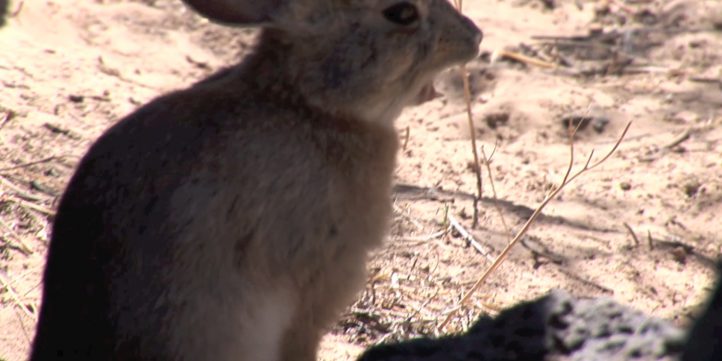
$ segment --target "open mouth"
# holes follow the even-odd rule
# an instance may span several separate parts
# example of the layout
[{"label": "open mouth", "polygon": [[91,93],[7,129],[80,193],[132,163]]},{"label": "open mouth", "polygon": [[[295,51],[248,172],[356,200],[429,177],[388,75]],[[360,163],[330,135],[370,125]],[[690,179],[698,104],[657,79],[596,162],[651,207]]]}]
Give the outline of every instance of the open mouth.
[{"label": "open mouth", "polygon": [[437,92],[433,85],[433,81],[429,81],[425,84],[424,84],[415,97],[413,101],[413,105],[419,105],[432,100],[442,95]]}]

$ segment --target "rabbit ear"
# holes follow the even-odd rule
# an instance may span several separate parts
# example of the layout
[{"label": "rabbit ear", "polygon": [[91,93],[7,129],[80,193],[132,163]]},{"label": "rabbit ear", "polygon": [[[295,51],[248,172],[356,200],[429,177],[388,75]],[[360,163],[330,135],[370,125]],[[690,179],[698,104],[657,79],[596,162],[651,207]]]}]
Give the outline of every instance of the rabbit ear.
[{"label": "rabbit ear", "polygon": [[197,12],[213,21],[229,24],[242,25],[251,25],[269,22],[274,12],[278,10],[283,4],[285,0],[182,0],[188,5]]}]

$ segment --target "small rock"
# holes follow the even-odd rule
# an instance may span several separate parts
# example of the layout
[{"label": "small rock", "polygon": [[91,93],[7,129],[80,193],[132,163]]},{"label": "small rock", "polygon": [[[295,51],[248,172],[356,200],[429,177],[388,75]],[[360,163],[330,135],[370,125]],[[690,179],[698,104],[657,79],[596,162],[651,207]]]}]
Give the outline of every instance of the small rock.
[{"label": "small rock", "polygon": [[84,101],[84,97],[85,96],[72,94],[68,96],[68,100],[74,103],[81,103]]},{"label": "small rock", "polygon": [[690,198],[695,196],[698,192],[701,186],[701,184],[698,180],[694,179],[686,182],[683,187],[684,191],[685,194]]},{"label": "small rock", "polygon": [[593,129],[598,133],[602,133],[606,127],[609,123],[609,119],[605,117],[574,115],[570,115],[562,118],[561,124],[565,129],[572,128],[576,128],[579,130],[583,130],[591,124]]},{"label": "small rock", "polygon": [[510,118],[509,113],[505,112],[498,113],[492,113],[485,115],[484,119],[487,125],[491,129],[495,129],[499,127],[507,124]]}]

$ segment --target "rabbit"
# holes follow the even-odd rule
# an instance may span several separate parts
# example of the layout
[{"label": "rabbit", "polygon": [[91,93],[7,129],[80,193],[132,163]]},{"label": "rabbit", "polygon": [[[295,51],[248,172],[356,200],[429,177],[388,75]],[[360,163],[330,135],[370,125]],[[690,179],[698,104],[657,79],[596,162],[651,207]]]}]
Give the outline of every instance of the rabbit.
[{"label": "rabbit", "polygon": [[253,51],[238,63],[185,89],[158,97],[112,126],[92,145],[79,164],[59,202],[48,250],[41,308],[30,360],[155,360],[164,361],[196,360],[314,361],[321,337],[364,285],[367,254],[383,242],[391,212],[391,189],[398,142],[393,120],[428,89],[436,72],[477,57],[483,33],[445,0],[183,0],[189,7],[215,22],[237,26],[256,26],[262,29]]}]

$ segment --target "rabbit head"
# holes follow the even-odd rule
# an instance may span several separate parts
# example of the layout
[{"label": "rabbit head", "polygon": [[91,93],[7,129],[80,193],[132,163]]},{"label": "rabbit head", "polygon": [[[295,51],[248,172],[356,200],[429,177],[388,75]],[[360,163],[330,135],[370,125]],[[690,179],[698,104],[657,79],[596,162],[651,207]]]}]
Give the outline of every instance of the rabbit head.
[{"label": "rabbit head", "polygon": [[467,18],[458,13],[446,0],[272,0],[264,1],[242,0],[183,0],[201,14],[217,22],[246,26],[259,26],[265,29],[256,53],[271,52],[278,61],[271,71],[282,75],[285,86],[291,86],[311,106],[368,121],[391,124],[405,106],[412,104],[426,91],[437,73],[447,67],[468,61],[476,56],[482,36],[481,31]]}]

